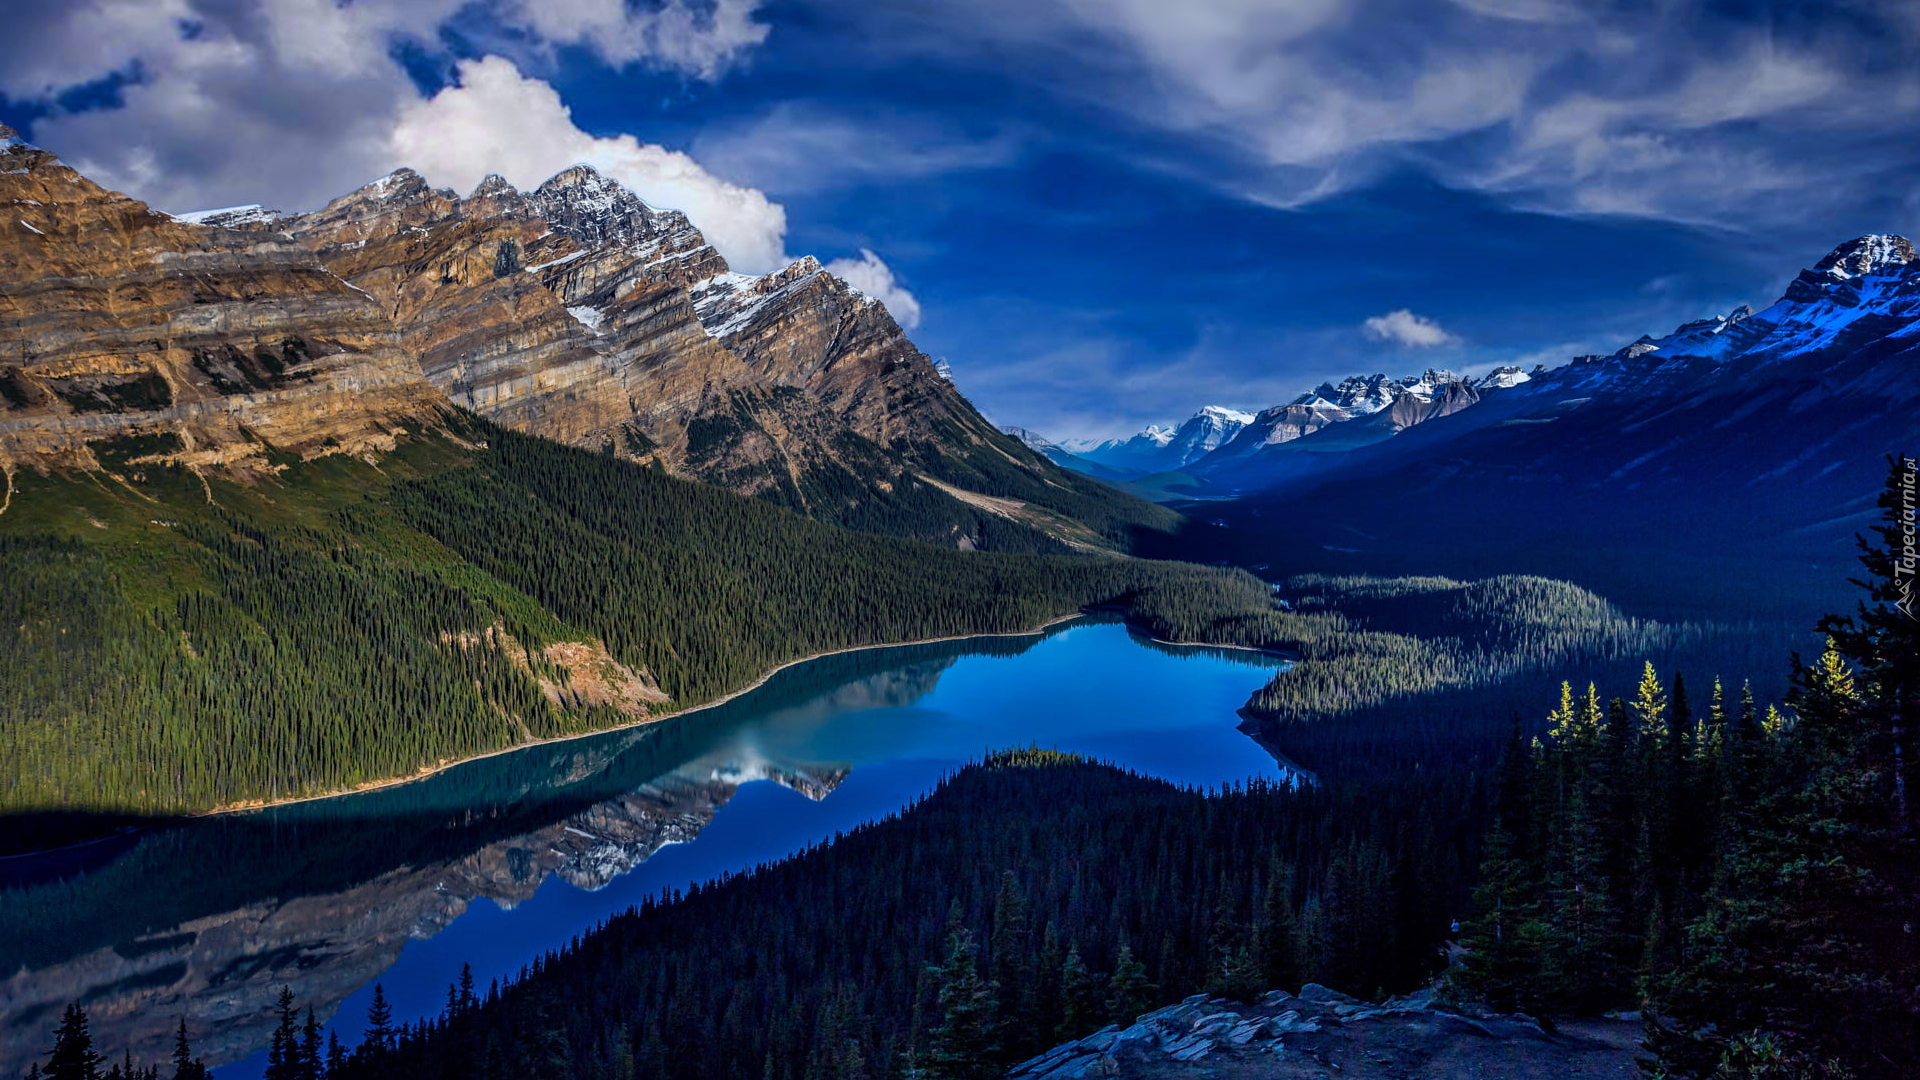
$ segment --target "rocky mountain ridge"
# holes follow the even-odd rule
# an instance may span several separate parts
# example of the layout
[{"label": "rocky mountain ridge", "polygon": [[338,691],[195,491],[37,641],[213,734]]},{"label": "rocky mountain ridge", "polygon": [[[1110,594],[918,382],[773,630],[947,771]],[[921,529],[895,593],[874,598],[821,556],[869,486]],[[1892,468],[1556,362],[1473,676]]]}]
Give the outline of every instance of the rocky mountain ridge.
[{"label": "rocky mountain ridge", "polygon": [[[307,214],[283,214],[255,205],[168,216],[96,185],[8,134],[0,196],[19,212],[0,237],[0,310],[13,325],[0,335],[0,456],[8,466],[100,468],[92,443],[135,435],[134,460],[265,469],[273,453],[377,455],[454,404],[514,429],[647,462],[842,524],[950,544],[1060,550],[1048,522],[1065,514],[1110,537],[1149,519],[1166,528],[1174,518],[1064,471],[988,424],[877,302],[806,257],[770,275],[737,275],[682,212],[658,209],[589,166],[573,166],[526,193],[491,175],[464,198],[402,168]],[[1009,499],[1050,514],[999,512]]]},{"label": "rocky mountain ridge", "polygon": [[[1535,375],[1516,367],[1502,367],[1476,379],[1433,368],[1418,375],[1390,377],[1382,373],[1328,381],[1286,403],[1250,415],[1209,405],[1177,428],[1150,427],[1129,439],[1055,444],[1038,435],[1032,436],[1081,461],[1052,459],[1066,467],[1100,476],[1084,464],[1090,460],[1109,472],[1109,479],[1136,480],[1157,472],[1179,471],[1206,478],[1227,477],[1263,460],[1264,451],[1342,424],[1337,441],[1329,435],[1307,445],[1316,450],[1341,450],[1388,439],[1399,432],[1433,418],[1450,415],[1477,403],[1484,392],[1520,385]],[[1175,478],[1173,490],[1189,484]]]},{"label": "rocky mountain ridge", "polygon": [[[1402,573],[1461,572],[1462,560],[1485,559],[1537,573],[1590,572],[1580,583],[1615,593],[1645,587],[1650,597],[1706,596],[1786,573],[1792,575],[1770,594],[1804,608],[1797,621],[1836,601],[1813,595],[1814,583],[1849,557],[1852,537],[1873,521],[1890,454],[1911,454],[1920,438],[1920,264],[1903,238],[1875,235],[1841,244],[1796,277],[1778,300],[1757,312],[1743,308],[1630,342],[1611,354],[1581,357],[1512,386],[1488,390],[1469,408],[1364,445],[1341,443],[1339,426],[1270,449],[1259,458],[1205,478],[1238,500],[1216,510],[1225,527],[1206,555],[1342,573],[1359,566]],[[1421,522],[1417,537],[1403,527],[1409,519]]]},{"label": "rocky mountain ridge", "polygon": [[95,450],[113,442],[126,454],[172,459],[195,469],[246,462],[266,468],[265,452],[373,454],[392,448],[395,439],[431,426],[447,400],[423,375],[384,312],[371,297],[329,273],[308,250],[282,236],[183,223],[93,182],[0,127],[0,202],[9,208],[0,224],[0,467],[99,466]]},{"label": "rocky mountain ridge", "polygon": [[[1759,311],[1747,306],[1682,324],[1666,335],[1645,335],[1609,354],[1580,356],[1555,369],[1504,367],[1473,379],[1438,370],[1396,379],[1379,374],[1326,383],[1284,405],[1264,410],[1222,446],[1182,467],[1193,479],[1174,493],[1217,497],[1300,490],[1309,485],[1417,467],[1429,478],[1452,467],[1435,458],[1498,457],[1503,478],[1560,477],[1600,486],[1636,483],[1659,472],[1715,474],[1744,485],[1785,476],[1844,446],[1856,477],[1849,485],[1866,491],[1862,461],[1910,444],[1913,427],[1900,406],[1920,394],[1903,366],[1920,345],[1920,269],[1910,240],[1871,234],[1838,246],[1796,277],[1776,302]],[[1557,469],[1521,469],[1522,461],[1559,462]]]}]

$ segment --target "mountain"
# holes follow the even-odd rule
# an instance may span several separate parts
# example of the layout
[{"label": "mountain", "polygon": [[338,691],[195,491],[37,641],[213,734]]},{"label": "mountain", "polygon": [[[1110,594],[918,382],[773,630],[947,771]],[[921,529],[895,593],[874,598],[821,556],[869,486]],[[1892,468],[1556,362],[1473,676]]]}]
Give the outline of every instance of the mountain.
[{"label": "mountain", "polygon": [[1189,471],[1218,485],[1239,486],[1255,484],[1270,464],[1272,449],[1316,436],[1287,449],[1312,453],[1338,451],[1385,440],[1406,429],[1436,417],[1450,415],[1478,403],[1483,390],[1517,385],[1531,377],[1517,368],[1501,368],[1477,380],[1430,368],[1419,376],[1391,378],[1383,374],[1349,377],[1338,383],[1327,382],[1288,403],[1262,411],[1225,444],[1190,465]]},{"label": "mountain", "polygon": [[908,338],[886,309],[807,257],[765,276],[738,275],[681,212],[658,209],[588,166],[579,164],[525,193],[491,175],[464,199],[403,168],[305,215],[278,215],[254,206],[185,216],[207,224],[284,232],[311,249],[328,269],[386,306],[429,379],[456,403],[513,429],[646,461],[843,525],[969,547],[1123,543],[1131,527],[1169,528],[1172,516],[1061,471],[998,432]]},{"label": "mountain", "polygon": [[447,398],[430,383],[376,300],[328,272],[308,249],[284,237],[183,223],[93,182],[0,127],[0,201],[11,208],[0,226],[0,423],[0,469],[97,466],[109,440],[136,457],[159,455],[189,467],[267,467],[268,453],[370,455],[390,450],[399,436],[434,427]]},{"label": "mountain", "polygon": [[1025,446],[1063,468],[1105,480],[1122,481],[1136,474],[1128,470],[1112,468],[1071,452],[1062,445],[1028,429],[1015,426],[1002,426],[1002,432],[1017,439]]},{"label": "mountain", "polygon": [[1254,415],[1218,406],[1205,406],[1176,427],[1149,426],[1141,432],[1126,439],[1109,440],[1071,449],[1080,456],[1121,473],[1130,478],[1180,469],[1226,443],[1254,419]]},{"label": "mountain", "polygon": [[[1890,455],[1920,447],[1920,382],[1912,378],[1920,352],[1920,268],[1908,239],[1867,235],[1838,247],[1800,274],[1775,304],[1684,324],[1665,336],[1645,336],[1608,355],[1582,357],[1509,386],[1479,388],[1480,402],[1374,442],[1323,453],[1271,453],[1254,479],[1264,488],[1223,519],[1246,533],[1231,543],[1273,557],[1277,541],[1300,559],[1336,567],[1333,551],[1413,570],[1496,550],[1507,553],[1506,569],[1580,565],[1579,550],[1614,565],[1620,588],[1647,592],[1656,576],[1682,591],[1760,589],[1762,577],[1794,566],[1774,590],[1798,588],[1812,563],[1836,564],[1848,558],[1848,538],[1871,518]],[[1255,521],[1292,515],[1285,536]],[[1287,443],[1283,450],[1305,451],[1324,431]],[[1421,522],[1417,546],[1403,526],[1409,519]]]},{"label": "mountain", "polygon": [[168,216],[99,186],[8,131],[0,141],[0,196],[16,208],[0,235],[0,465],[54,468],[170,464],[265,473],[278,455],[379,457],[406,435],[434,429],[454,405],[519,431],[635,459],[850,527],[966,548],[1029,551],[1128,547],[1135,532],[1172,529],[1178,516],[1063,470],[994,429],[910,340],[881,305],[806,258],[759,278],[734,273],[681,212],[657,209],[585,165],[572,167],[528,193],[490,176],[464,199],[403,168],[309,213],[286,215],[255,205]]}]

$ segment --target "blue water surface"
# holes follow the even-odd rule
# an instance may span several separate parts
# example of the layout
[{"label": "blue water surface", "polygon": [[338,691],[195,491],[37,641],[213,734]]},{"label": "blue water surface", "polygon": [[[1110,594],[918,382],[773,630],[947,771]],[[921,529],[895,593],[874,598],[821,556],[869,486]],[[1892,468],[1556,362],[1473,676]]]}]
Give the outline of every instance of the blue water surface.
[{"label": "blue water surface", "polygon": [[[25,984],[0,1006],[0,1035],[29,1036],[57,997],[88,993],[102,1045],[132,1044],[138,1059],[183,1015],[220,1066],[220,1080],[254,1080],[263,1072],[269,1019],[259,1007],[284,982],[351,1045],[358,1041],[377,980],[400,1021],[438,1014],[450,984],[468,964],[482,988],[656,893],[786,856],[907,806],[955,770],[988,751],[1027,744],[1078,752],[1178,783],[1203,787],[1284,773],[1272,757],[1237,729],[1237,711],[1283,660],[1254,652],[1152,644],[1118,623],[1086,620],[1039,635],[872,649],[792,666],[731,703],[648,727],[538,747],[462,765],[416,784],[163,831],[101,868],[0,892],[0,931],[53,935],[0,964],[22,966]],[[670,821],[671,842],[599,835],[610,814],[617,823]],[[146,919],[122,909],[133,880],[174,895]],[[443,899],[452,922],[383,923],[381,914]],[[264,912],[265,926],[223,955],[216,936],[245,921],[234,912]],[[528,864],[518,887],[473,886],[476,864],[496,874]],[[272,919],[316,906],[324,913],[283,932]],[[183,859],[217,868],[216,875],[167,876]]]}]

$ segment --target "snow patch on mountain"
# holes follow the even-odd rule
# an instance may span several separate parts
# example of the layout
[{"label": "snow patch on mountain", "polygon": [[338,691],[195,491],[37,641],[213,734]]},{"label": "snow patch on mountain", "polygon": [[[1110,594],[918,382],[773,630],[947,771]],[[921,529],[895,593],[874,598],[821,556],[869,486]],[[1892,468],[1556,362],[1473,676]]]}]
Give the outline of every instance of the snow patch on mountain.
[{"label": "snow patch on mountain", "polygon": [[1130,471],[1139,475],[1176,470],[1203,457],[1227,442],[1255,418],[1252,414],[1222,406],[1209,405],[1200,409],[1176,426],[1150,425],[1132,437],[1096,442],[1081,441],[1066,448],[1070,451],[1110,468]]},{"label": "snow patch on mountain", "polygon": [[281,216],[279,212],[258,204],[247,204],[237,206],[193,211],[171,215],[175,220],[189,224],[238,229],[272,226]]}]

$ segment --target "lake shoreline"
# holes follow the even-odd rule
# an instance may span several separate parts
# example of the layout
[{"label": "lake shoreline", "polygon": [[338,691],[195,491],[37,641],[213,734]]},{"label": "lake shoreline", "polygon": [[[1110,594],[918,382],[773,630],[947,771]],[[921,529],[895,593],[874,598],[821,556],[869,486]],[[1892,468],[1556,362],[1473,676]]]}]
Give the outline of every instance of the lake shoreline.
[{"label": "lake shoreline", "polygon": [[548,745],[619,732],[652,725],[714,709],[761,688],[775,676],[792,667],[833,656],[864,651],[908,647],[981,638],[1002,638],[1040,636],[1063,624],[1087,617],[1095,612],[1084,610],[1058,616],[1027,630],[975,633],[862,645],[822,651],[785,662],[762,673],[750,683],[713,700],[695,706],[593,730],[530,740],[444,761],[412,773],[327,792],[276,799],[234,803],[198,811],[167,816],[155,821],[60,846],[0,856],[0,862],[37,858],[75,851],[156,828],[192,821],[253,812],[370,793],[423,780],[465,764]]}]

